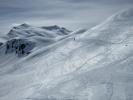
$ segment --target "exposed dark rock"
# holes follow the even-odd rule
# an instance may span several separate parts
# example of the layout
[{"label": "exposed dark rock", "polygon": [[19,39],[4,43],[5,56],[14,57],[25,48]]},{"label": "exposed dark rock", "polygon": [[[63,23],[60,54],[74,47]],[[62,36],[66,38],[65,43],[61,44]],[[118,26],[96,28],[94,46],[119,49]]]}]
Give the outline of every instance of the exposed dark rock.
[{"label": "exposed dark rock", "polygon": [[11,53],[15,53],[19,56],[23,56],[29,54],[34,47],[35,47],[35,43],[27,40],[25,39],[13,39],[6,42],[6,51],[5,52],[6,54]]},{"label": "exposed dark rock", "polygon": [[0,46],[4,45],[2,44],[4,43],[0,42]]}]

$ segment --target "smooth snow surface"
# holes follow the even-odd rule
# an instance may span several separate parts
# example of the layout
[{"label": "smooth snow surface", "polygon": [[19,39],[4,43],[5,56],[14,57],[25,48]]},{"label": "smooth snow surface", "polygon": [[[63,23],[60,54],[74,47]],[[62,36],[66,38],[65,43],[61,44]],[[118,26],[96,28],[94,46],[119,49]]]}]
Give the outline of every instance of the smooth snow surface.
[{"label": "smooth snow surface", "polygon": [[[133,100],[133,8],[125,10],[114,15],[101,24],[91,29],[87,30],[82,29],[74,32],[68,31],[67,29],[56,26],[41,27],[39,28],[32,27],[26,24],[21,25],[12,29],[8,34],[6,38],[10,40],[14,39],[21,39],[23,40],[28,39],[27,43],[35,43],[34,48],[30,48],[30,53],[24,57],[20,57],[13,53],[5,54],[6,46],[6,41],[0,47],[0,100]],[[22,42],[18,45],[20,45],[24,42]],[[63,32],[62,34],[58,32]]]}]

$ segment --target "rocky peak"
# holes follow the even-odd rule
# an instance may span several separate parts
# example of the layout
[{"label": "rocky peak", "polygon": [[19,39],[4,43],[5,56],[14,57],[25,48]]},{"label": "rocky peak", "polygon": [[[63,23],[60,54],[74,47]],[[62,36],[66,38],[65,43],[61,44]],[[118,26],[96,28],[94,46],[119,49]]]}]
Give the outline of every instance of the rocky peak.
[{"label": "rocky peak", "polygon": [[21,56],[28,55],[35,46],[35,43],[27,40],[25,39],[13,39],[6,42],[6,49],[5,53],[7,54],[10,53],[14,53],[18,55],[20,57]]}]

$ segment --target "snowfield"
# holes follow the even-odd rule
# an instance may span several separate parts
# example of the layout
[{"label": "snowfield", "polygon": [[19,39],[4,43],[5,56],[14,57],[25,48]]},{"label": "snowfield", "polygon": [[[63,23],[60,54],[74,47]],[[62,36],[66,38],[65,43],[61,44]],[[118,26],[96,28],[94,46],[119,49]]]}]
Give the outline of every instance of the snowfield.
[{"label": "snowfield", "polygon": [[73,32],[62,27],[57,26],[39,27],[35,27],[25,24],[20,25],[13,28],[9,32],[6,36],[0,38],[4,39],[4,41],[0,41],[0,100],[133,100],[133,8],[130,8],[113,15],[101,24],[87,30],[83,29],[78,30]]}]

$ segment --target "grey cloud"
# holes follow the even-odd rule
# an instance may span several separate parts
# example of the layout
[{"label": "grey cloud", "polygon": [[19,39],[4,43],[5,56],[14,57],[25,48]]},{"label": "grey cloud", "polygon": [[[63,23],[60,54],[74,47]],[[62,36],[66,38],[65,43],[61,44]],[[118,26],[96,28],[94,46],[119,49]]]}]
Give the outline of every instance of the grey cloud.
[{"label": "grey cloud", "polygon": [[64,0],[65,2],[78,3],[93,3],[106,4],[104,3],[109,4],[120,4],[118,5],[123,4],[131,4],[132,3],[133,5],[133,0]]},{"label": "grey cloud", "polygon": [[4,26],[0,26],[0,31],[5,31],[6,28],[14,23],[22,23],[27,21],[31,23],[32,24],[38,25],[39,23],[40,25],[59,24],[65,26],[69,26],[75,29],[76,28],[88,27],[89,28],[101,22],[114,13],[118,11],[133,5],[133,0],[0,0],[0,24]]}]

